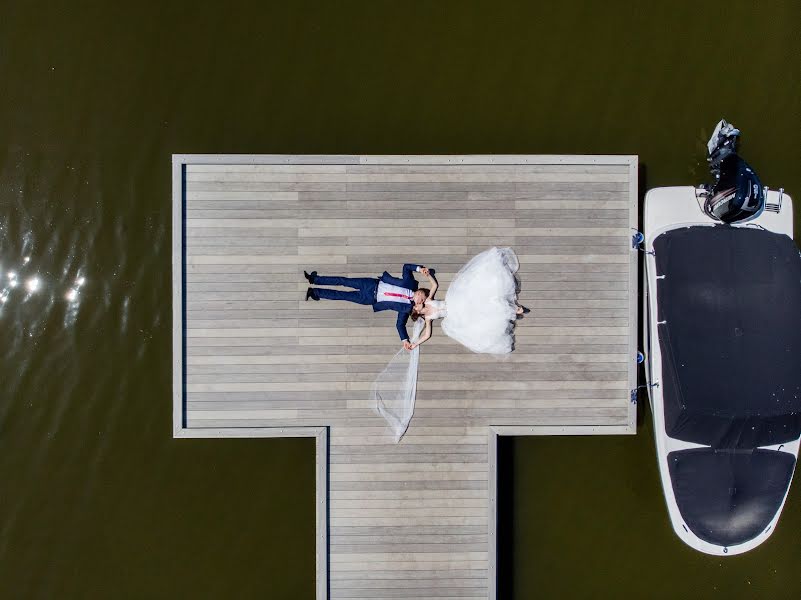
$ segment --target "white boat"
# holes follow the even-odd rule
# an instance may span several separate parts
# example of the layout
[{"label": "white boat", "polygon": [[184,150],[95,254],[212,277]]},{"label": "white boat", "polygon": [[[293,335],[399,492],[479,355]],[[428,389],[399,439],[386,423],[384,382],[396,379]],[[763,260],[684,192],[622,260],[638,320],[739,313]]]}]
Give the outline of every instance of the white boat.
[{"label": "white boat", "polygon": [[749,218],[727,225],[707,213],[709,194],[704,188],[687,187],[654,188],[646,194],[644,212],[644,350],[646,357],[646,376],[653,418],[659,470],[672,525],[678,537],[697,551],[717,555],[735,555],[751,550],[766,540],[774,531],[790,487],[801,439],[801,258],[793,239],[793,211],[791,198],[781,191],[767,191],[764,205]]}]

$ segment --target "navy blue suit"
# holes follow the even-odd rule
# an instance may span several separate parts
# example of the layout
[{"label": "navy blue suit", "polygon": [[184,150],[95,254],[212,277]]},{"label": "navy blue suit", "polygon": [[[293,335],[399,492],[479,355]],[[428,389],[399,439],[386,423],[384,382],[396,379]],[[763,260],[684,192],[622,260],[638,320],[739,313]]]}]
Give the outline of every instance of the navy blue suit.
[{"label": "navy blue suit", "polygon": [[320,285],[343,286],[353,288],[354,291],[344,291],[319,288],[314,290],[320,299],[343,300],[365,305],[372,305],[374,311],[395,310],[398,314],[396,327],[401,340],[408,340],[406,325],[413,306],[409,303],[376,301],[378,285],[379,281],[414,291],[418,290],[418,284],[413,275],[419,265],[409,264],[404,264],[402,278],[393,277],[386,271],[378,278],[351,278],[335,276],[315,276],[314,285]]}]

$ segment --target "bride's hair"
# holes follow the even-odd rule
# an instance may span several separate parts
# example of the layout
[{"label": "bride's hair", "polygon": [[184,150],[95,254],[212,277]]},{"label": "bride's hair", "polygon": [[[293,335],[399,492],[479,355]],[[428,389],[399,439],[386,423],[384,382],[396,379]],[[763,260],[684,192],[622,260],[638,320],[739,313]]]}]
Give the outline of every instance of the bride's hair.
[{"label": "bride's hair", "polygon": [[[412,321],[414,322],[422,316],[416,309],[413,304],[410,316]],[[424,293],[426,300],[430,294],[430,290],[426,288],[418,288],[417,292],[419,291]]]}]

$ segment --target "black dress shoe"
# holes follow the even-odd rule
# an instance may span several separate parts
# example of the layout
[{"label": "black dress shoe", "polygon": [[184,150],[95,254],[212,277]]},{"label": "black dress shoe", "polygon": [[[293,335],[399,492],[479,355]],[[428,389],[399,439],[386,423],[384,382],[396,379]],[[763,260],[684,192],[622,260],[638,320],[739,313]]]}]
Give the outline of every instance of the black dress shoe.
[{"label": "black dress shoe", "polygon": [[309,287],[306,293],[305,299],[307,302],[310,298],[315,301],[319,301],[319,297],[315,292],[313,288]]},{"label": "black dress shoe", "polygon": [[314,284],[317,276],[317,271],[312,271],[311,275],[304,270],[304,276],[310,284]]}]

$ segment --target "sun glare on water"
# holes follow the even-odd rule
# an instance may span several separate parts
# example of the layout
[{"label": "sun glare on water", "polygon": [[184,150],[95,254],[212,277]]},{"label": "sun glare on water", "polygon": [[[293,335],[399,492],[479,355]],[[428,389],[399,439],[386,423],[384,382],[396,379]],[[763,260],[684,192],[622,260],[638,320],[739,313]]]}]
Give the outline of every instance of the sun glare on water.
[{"label": "sun glare on water", "polygon": [[32,277],[26,281],[25,286],[26,290],[31,294],[35,293],[40,289],[41,285],[41,280],[37,277]]},{"label": "sun glare on water", "polygon": [[[81,290],[86,283],[86,278],[79,272],[71,283],[54,281],[50,276],[40,274],[29,256],[24,256],[18,261],[2,261],[7,267],[13,267],[4,272],[0,265],[0,310],[19,302],[25,303],[35,297],[54,298],[60,297],[66,300],[67,316],[65,323],[69,324],[75,320],[80,300]],[[24,291],[24,295],[19,294],[18,289]]]}]

